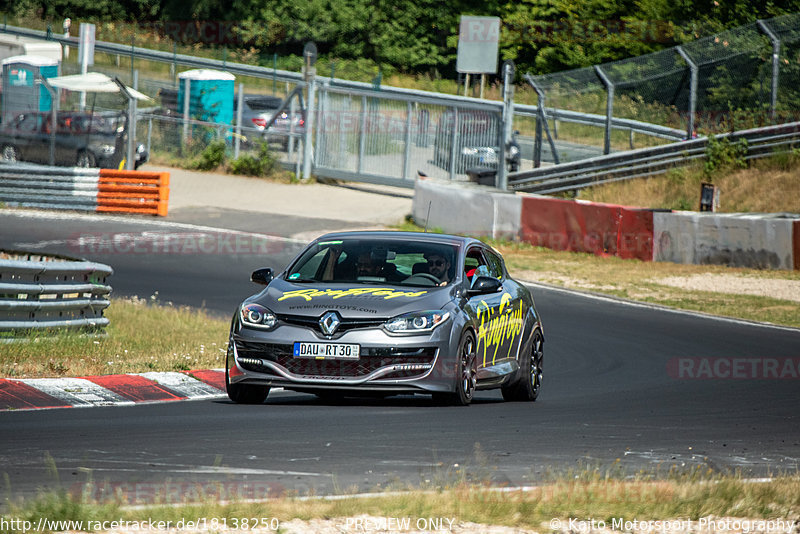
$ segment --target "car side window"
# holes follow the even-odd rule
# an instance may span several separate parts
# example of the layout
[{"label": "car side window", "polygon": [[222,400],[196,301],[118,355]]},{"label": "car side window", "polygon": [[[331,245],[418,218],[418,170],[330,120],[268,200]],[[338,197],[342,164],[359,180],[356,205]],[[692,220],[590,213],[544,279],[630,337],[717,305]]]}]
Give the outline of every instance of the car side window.
[{"label": "car side window", "polygon": [[487,265],[489,269],[490,276],[502,280],[504,275],[504,271],[502,261],[496,254],[491,251],[487,250],[483,252],[487,260]]},{"label": "car side window", "polygon": [[476,276],[481,276],[486,274],[486,262],[479,248],[475,247],[467,251],[465,258],[464,274],[470,284],[471,284]]}]

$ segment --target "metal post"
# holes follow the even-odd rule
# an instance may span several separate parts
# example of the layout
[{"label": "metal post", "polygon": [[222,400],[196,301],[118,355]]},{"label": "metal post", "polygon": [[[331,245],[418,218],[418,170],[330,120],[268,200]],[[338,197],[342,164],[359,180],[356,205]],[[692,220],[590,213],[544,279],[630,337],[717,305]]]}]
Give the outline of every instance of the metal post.
[{"label": "metal post", "polygon": [[457,156],[459,152],[457,149],[457,144],[460,138],[459,131],[460,126],[459,121],[460,117],[457,107],[453,107],[453,129],[451,135],[450,160],[449,171],[449,179],[454,181],[455,175]]},{"label": "metal post", "polygon": [[503,104],[501,136],[499,145],[496,187],[502,190],[507,190],[507,171],[505,158],[507,154],[507,148],[512,136],[514,113],[514,68],[512,63],[507,62],[502,65],[503,89]]},{"label": "metal post", "polygon": [[244,84],[240,82],[237,98],[237,108],[236,121],[234,145],[234,159],[238,159],[240,154],[240,144],[243,109],[244,89]]},{"label": "metal post", "polygon": [[303,152],[303,179],[309,179],[311,175],[312,157],[312,132],[314,127],[316,110],[316,93],[317,89],[315,77],[313,73],[309,73],[308,78],[307,114],[305,126]]},{"label": "metal post", "polygon": [[771,108],[771,117],[774,121],[776,114],[778,87],[779,72],[780,40],[776,34],[772,31],[770,29],[762,19],[757,21],[759,27],[769,38],[773,45],[772,68]]},{"label": "metal post", "polygon": [[135,99],[129,92],[126,86],[120,81],[118,77],[114,77],[113,80],[118,86],[120,91],[128,100],[128,111],[127,124],[128,128],[127,135],[127,146],[126,169],[129,170],[133,170],[134,166],[134,151],[135,131],[132,131],[132,127],[135,123],[134,119],[136,111],[136,106]]},{"label": "metal post", "polygon": [[297,113],[296,106],[295,98],[293,96],[289,103],[289,138],[287,141],[287,155],[290,161],[295,151],[295,118]]},{"label": "metal post", "polygon": [[273,87],[272,92],[274,96],[276,94],[277,76],[277,53],[273,53]]},{"label": "metal post", "polygon": [[465,97],[468,96],[468,90],[470,82],[470,75],[468,72],[465,77],[464,95]]},{"label": "metal post", "polygon": [[131,37],[131,52],[130,56],[131,68],[131,78],[133,81],[134,75],[134,69],[135,47],[135,33],[133,33]]},{"label": "metal post", "polygon": [[481,73],[480,86],[480,99],[484,99],[484,93],[485,81],[486,77],[485,73]]},{"label": "metal post", "polygon": [[[138,101],[134,98],[129,98],[129,126],[127,150],[126,161],[126,170],[135,170],[135,154],[137,125]],[[138,82],[139,74],[138,70],[133,70],[133,88],[138,91]]]},{"label": "metal post", "polygon": [[694,62],[682,46],[677,46],[676,49],[679,54],[684,60],[690,68],[690,86],[687,134],[687,140],[691,140],[694,136],[696,110],[697,92],[699,69],[698,65]]},{"label": "metal post", "polygon": [[560,158],[552,136],[550,130],[546,114],[546,96],[544,90],[530,77],[529,82],[537,94],[538,100],[537,108],[536,131],[536,135],[534,143],[534,164],[537,169],[541,164],[542,137],[544,133],[547,137],[553,158],[554,164],[560,164]]},{"label": "metal post", "polygon": [[405,133],[404,137],[405,141],[405,148],[402,172],[401,178],[405,179],[409,179],[408,172],[410,166],[411,136],[412,106],[411,102],[407,101],[407,114],[405,128]]},{"label": "metal post", "polygon": [[614,86],[612,82],[598,65],[595,65],[594,68],[596,73],[606,87],[607,93],[606,122],[605,120],[604,149],[604,154],[609,154],[611,150],[611,136],[613,112]]},{"label": "metal post", "polygon": [[189,134],[189,122],[190,102],[190,98],[191,80],[187,77],[184,82],[184,91],[183,114],[183,136],[182,141],[184,144],[187,142]]},{"label": "metal post", "polygon": [[368,104],[366,95],[362,95],[362,109],[359,136],[358,161],[357,170],[359,174],[362,172],[365,153],[367,118],[367,108]]},{"label": "metal post", "polygon": [[36,78],[42,84],[49,93],[51,98],[51,125],[49,149],[49,166],[55,166],[55,142],[57,122],[57,106],[58,104],[57,93],[55,89],[47,83],[46,79],[37,73]]},{"label": "metal post", "polygon": [[152,130],[153,122],[152,117],[148,119],[148,124],[147,145],[147,150],[148,154],[152,154],[151,150]]}]

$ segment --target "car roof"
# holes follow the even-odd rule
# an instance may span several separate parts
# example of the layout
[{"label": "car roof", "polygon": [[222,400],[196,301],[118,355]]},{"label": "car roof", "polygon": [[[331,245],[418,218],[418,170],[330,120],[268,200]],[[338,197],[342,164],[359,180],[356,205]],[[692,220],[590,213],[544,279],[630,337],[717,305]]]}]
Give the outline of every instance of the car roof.
[{"label": "car roof", "polygon": [[472,244],[483,244],[474,238],[446,234],[415,232],[401,231],[347,231],[330,233],[319,237],[314,241],[325,241],[337,239],[380,239],[402,241],[411,241],[466,246]]}]

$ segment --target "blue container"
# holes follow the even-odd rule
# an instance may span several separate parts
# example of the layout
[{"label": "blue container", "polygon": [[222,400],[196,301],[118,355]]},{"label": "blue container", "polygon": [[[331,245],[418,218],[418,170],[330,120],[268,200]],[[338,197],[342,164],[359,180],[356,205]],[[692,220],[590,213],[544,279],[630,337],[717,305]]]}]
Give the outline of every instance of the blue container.
[{"label": "blue container", "polygon": [[197,69],[179,73],[178,113],[183,114],[186,91],[186,80],[189,79],[189,117],[193,119],[216,123],[231,124],[233,120],[234,88],[235,76],[228,72],[205,69]]},{"label": "blue container", "polygon": [[52,102],[50,94],[46,88],[36,80],[38,75],[45,79],[59,76],[59,62],[53,59],[39,56],[27,55],[9,57],[2,61],[2,74],[3,94],[2,111],[3,121],[9,120],[20,113],[41,112],[49,112],[52,108]]}]

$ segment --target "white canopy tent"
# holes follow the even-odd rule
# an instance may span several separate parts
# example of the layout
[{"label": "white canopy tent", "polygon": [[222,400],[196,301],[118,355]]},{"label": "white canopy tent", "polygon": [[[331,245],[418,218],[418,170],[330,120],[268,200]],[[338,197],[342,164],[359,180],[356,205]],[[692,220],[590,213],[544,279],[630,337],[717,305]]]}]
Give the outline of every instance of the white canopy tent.
[{"label": "white canopy tent", "polygon": [[[128,130],[126,164],[127,169],[133,169],[136,125],[136,100],[146,100],[153,101],[150,97],[130,87],[126,86],[117,78],[112,78],[102,73],[92,72],[90,73],[53,77],[46,79],[42,79],[42,83],[53,93],[55,88],[78,92],[112,93],[121,92],[128,100]],[[54,137],[55,132],[51,141],[51,164],[53,163]],[[56,105],[52,106],[53,114],[53,122],[55,123]],[[52,101],[57,102],[55,95]]]},{"label": "white canopy tent", "polygon": [[77,92],[91,92],[112,93],[119,92],[124,88],[125,95],[140,100],[152,100],[150,97],[130,87],[122,85],[119,81],[101,73],[94,72],[83,74],[71,75],[48,78],[47,81],[51,86]]}]

